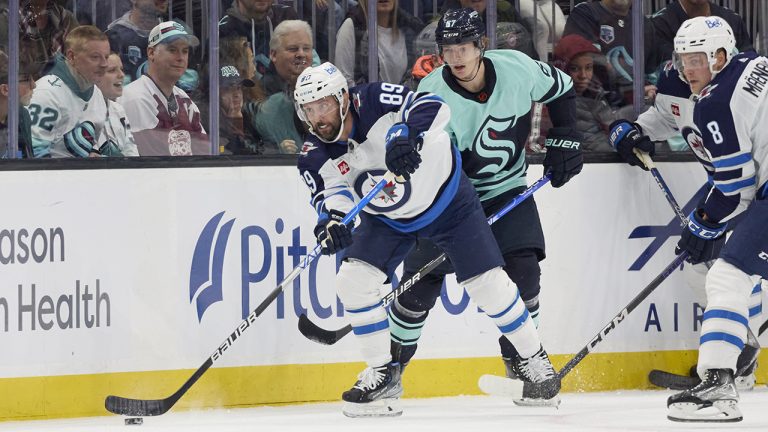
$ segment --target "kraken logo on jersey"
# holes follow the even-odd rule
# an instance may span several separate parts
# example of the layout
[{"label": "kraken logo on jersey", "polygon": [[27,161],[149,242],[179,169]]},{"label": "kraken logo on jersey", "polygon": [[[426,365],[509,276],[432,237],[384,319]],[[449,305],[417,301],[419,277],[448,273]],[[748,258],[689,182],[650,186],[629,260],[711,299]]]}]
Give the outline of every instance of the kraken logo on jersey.
[{"label": "kraken logo on jersey", "polygon": [[489,179],[497,180],[496,176],[501,174],[505,179],[509,177],[508,171],[513,168],[524,153],[522,148],[515,142],[515,127],[518,117],[516,116],[500,119],[492,116],[488,116],[476,135],[470,148],[462,151],[462,157],[464,169],[468,176],[474,181]]},{"label": "kraken logo on jersey", "polygon": [[[411,182],[402,183],[390,182],[384,188],[368,205],[370,209],[376,212],[383,213],[389,212],[397,209],[403,206],[409,200],[411,193]],[[373,170],[360,173],[354,182],[354,189],[356,194],[359,198],[366,196],[383,177],[386,172],[385,170]]]}]

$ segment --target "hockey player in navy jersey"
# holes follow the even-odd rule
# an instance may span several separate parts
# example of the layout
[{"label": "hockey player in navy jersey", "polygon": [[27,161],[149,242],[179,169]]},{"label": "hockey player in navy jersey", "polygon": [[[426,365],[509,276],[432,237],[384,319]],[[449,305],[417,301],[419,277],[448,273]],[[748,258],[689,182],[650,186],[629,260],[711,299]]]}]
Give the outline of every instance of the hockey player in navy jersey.
[{"label": "hockey player in navy jersey", "polygon": [[[582,170],[581,134],[572,128],[575,123],[575,94],[570,76],[547,64],[536,61],[517,51],[508,50],[485,51],[485,24],[474,10],[467,8],[447,11],[436,27],[436,39],[441,57],[447,65],[435,70],[420,82],[418,90],[431,92],[444,99],[454,113],[446,128],[461,152],[463,168],[479,196],[486,215],[494,214],[527,186],[526,172],[525,145],[530,129],[530,115],[532,102],[541,102],[547,105],[555,127],[549,131],[544,167],[553,174],[552,185],[559,188]],[[522,299],[536,323],[539,311],[540,273],[539,261],[545,258],[544,237],[535,202],[531,196],[491,227],[504,259],[504,270],[518,288]],[[406,364],[415,353],[419,337],[427,316],[440,294],[446,273],[452,272],[451,263],[446,262],[398,297],[389,310],[394,352],[399,351],[399,360]],[[533,381],[549,378],[545,375],[527,375],[525,361],[505,338],[499,339],[508,376]],[[403,280],[408,279],[426,264],[440,254],[439,248],[430,241],[421,241],[406,260]],[[560,399],[549,401],[535,400],[515,401],[520,404],[558,404]]]},{"label": "hockey player in navy jersey", "polygon": [[739,395],[734,382],[737,359],[747,339],[748,301],[754,286],[768,276],[768,230],[765,221],[768,216],[768,137],[763,131],[768,117],[768,60],[753,53],[736,54],[733,32],[720,17],[698,17],[686,21],[678,31],[675,40],[675,63],[697,99],[693,111],[693,133],[701,144],[705,158],[711,165],[711,189],[703,203],[689,215],[689,224],[682,232],[677,251],[688,252],[688,262],[699,263],[717,258],[706,276],[707,307],[704,313],[700,339],[698,370],[702,382],[696,387],[668,397],[668,419],[676,421],[698,421],[731,422],[743,420],[738,405]]},{"label": "hockey player in navy jersey", "polygon": [[[648,170],[634,151],[638,149],[652,156],[655,152],[654,142],[667,140],[680,134],[710,177],[716,170],[702,144],[701,139],[693,120],[693,114],[696,98],[686,80],[682,76],[672,60],[664,65],[657,83],[657,93],[653,106],[641,114],[635,123],[625,119],[615,121],[610,127],[611,143],[624,160],[633,166]],[[756,362],[760,347],[756,337],[752,336],[747,340],[743,351],[739,358],[736,382],[740,390],[754,388]],[[689,285],[694,291],[700,304],[707,304],[704,290],[705,278],[711,262],[697,264],[686,264],[683,270]],[[762,302],[761,288],[758,283],[752,291],[749,310],[749,319],[760,314]]]},{"label": "hockey player in navy jersey", "polygon": [[[454,264],[459,283],[494,322],[526,361],[530,374],[554,376],[554,371],[542,346],[535,326],[515,286],[502,269],[504,262],[471,182],[463,172],[460,154],[444,130],[450,118],[450,109],[439,97],[423,92],[412,92],[403,86],[385,83],[371,83],[348,89],[345,78],[333,64],[325,63],[305,70],[298,78],[294,96],[299,117],[308,125],[312,134],[304,144],[298,163],[300,175],[310,189],[312,202],[319,216],[315,234],[325,253],[332,254],[344,249],[346,254],[337,274],[337,291],[368,366],[351,389],[343,393],[344,414],[351,417],[400,415],[402,410],[397,403],[402,392],[401,365],[390,355],[390,338],[387,313],[381,301],[380,288],[413,246],[417,237],[429,238],[445,250]],[[365,195],[388,170],[404,180],[391,183],[361,212],[359,224],[355,230],[339,222],[359,198]],[[559,390],[559,380],[555,377],[552,383]]]}]

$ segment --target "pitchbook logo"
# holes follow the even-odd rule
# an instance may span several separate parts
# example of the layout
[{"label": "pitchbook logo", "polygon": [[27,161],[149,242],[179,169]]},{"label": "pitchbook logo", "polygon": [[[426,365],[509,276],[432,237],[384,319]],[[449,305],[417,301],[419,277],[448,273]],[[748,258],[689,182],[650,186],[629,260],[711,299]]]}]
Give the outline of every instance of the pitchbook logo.
[{"label": "pitchbook logo", "polygon": [[195,246],[191,267],[189,288],[190,292],[190,303],[195,303],[199,322],[204,313],[213,304],[223,300],[223,294],[222,279],[224,259],[228,238],[235,219],[231,219],[219,228],[219,224],[224,214],[223,210],[209,220],[202,231]]}]

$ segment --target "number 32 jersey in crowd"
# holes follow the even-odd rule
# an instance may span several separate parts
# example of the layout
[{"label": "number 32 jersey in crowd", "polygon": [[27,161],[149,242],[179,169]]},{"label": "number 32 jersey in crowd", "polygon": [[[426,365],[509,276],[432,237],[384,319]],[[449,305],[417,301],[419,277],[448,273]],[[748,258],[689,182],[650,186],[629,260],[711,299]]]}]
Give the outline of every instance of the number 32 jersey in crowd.
[{"label": "number 32 jersey in crowd", "polygon": [[385,83],[372,83],[350,88],[350,106],[346,121],[354,120],[354,127],[348,140],[325,144],[312,134],[303,145],[297,168],[311,192],[311,203],[319,215],[334,209],[346,213],[377,184],[386,172],[385,158],[387,133],[395,123],[405,122],[413,133],[422,137],[423,145],[420,151],[422,162],[409,181],[404,183],[391,183],[363,210],[369,214],[378,215],[383,222],[400,232],[411,232],[423,228],[439,216],[451,201],[457,190],[461,173],[461,160],[444,129],[450,117],[450,110],[440,98],[429,93],[413,93],[403,86]]},{"label": "number 32 jersey in crowd", "polygon": [[765,197],[768,174],[768,98],[768,59],[751,52],[737,55],[700,93],[693,112],[693,119],[705,151],[713,167],[712,180],[713,186],[704,204],[703,209],[708,218],[716,222],[726,221],[743,211],[757,195],[761,198]]}]

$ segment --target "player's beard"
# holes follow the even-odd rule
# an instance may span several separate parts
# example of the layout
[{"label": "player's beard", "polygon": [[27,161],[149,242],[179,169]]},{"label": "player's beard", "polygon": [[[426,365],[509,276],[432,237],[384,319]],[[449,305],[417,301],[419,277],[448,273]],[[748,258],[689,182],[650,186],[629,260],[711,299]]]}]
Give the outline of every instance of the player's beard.
[{"label": "player's beard", "polygon": [[[339,120],[338,124],[326,123],[319,123],[315,125],[314,129],[316,133],[321,138],[326,141],[333,141],[337,137],[342,126],[342,122]],[[320,127],[326,125],[331,127],[321,131]]]}]

